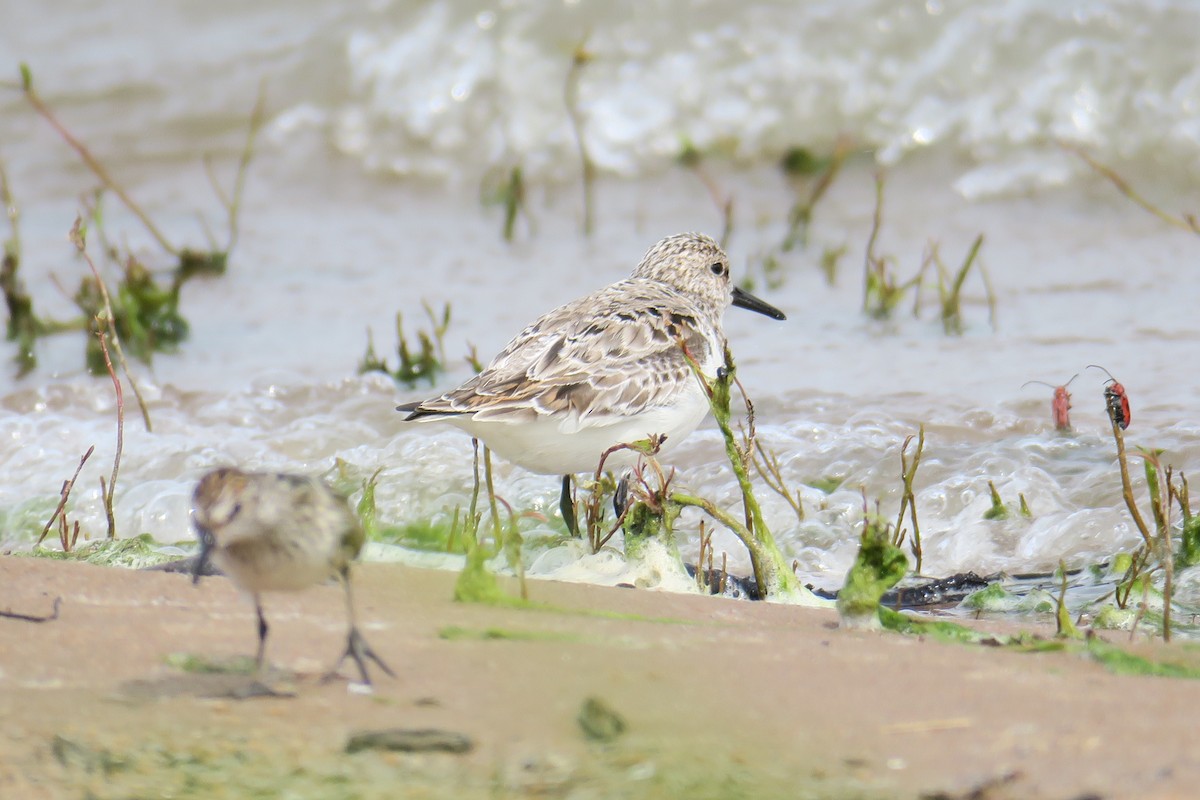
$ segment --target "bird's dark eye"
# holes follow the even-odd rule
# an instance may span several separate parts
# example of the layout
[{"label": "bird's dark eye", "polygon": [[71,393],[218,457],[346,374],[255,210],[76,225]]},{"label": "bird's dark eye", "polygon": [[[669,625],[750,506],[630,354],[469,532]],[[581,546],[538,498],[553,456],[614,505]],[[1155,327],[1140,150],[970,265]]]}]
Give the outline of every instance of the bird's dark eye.
[{"label": "bird's dark eye", "polygon": [[726,269],[724,264],[720,262],[715,262],[709,267],[713,274],[720,276],[725,274]]}]

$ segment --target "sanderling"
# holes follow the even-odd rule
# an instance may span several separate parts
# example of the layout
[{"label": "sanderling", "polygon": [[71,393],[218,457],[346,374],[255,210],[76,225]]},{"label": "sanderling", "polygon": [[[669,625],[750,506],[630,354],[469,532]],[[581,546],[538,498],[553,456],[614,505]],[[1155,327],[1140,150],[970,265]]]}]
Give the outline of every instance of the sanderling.
[{"label": "sanderling", "polygon": [[[628,278],[555,309],[526,327],[475,378],[436,398],[397,407],[411,420],[447,420],[479,439],[504,458],[535,473],[564,475],[564,513],[570,474],[594,470],[602,454],[614,445],[646,439],[652,434],[665,435],[666,448],[679,443],[699,425],[709,410],[708,398],[685,358],[682,342],[705,375],[712,376],[723,363],[725,340],[721,318],[730,304],[784,320],[783,312],[731,284],[729,258],[712,238],[695,232],[671,236],[652,246]],[[627,451],[614,454],[607,466],[629,466],[638,456]]]},{"label": "sanderling", "polygon": [[193,581],[198,581],[208,557],[240,588],[253,596],[258,619],[257,666],[262,674],[268,625],[263,612],[261,592],[303,589],[336,576],[345,587],[349,632],[345,653],[326,677],[332,677],[348,656],[356,662],[364,684],[370,683],[365,660],[370,659],[392,677],[392,670],[375,654],[358,631],[350,583],[350,562],[359,554],[365,539],[363,528],[344,500],[318,479],[295,475],[245,472],[233,468],[220,468],[203,476],[194,492],[192,513],[201,548],[194,570]]}]

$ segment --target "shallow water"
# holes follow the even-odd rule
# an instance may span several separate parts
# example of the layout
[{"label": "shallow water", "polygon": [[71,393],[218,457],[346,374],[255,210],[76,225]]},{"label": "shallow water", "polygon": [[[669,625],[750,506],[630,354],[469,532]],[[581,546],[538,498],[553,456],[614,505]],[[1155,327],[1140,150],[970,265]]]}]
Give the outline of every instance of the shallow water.
[{"label": "shallow water", "polygon": [[[735,202],[731,257],[790,318],[785,324],[731,310],[726,324],[763,438],[801,491],[809,516],[800,524],[781,498],[762,492],[770,524],[807,581],[836,588],[855,551],[863,490],[890,517],[899,505],[900,444],[923,423],[928,441],[916,484],[927,574],[1027,572],[1099,562],[1139,541],[1123,502],[1095,362],[1119,376],[1134,402],[1128,445],[1159,449],[1181,470],[1200,462],[1195,356],[1200,330],[1193,270],[1200,242],[1139,210],[1045,139],[1055,135],[1084,143],[1170,210],[1200,206],[1178,188],[1197,176],[1199,76],[1190,35],[1200,11],[1179,2],[1114,6],[977,4],[959,8],[863,2],[847,6],[763,4],[731,16],[732,3],[643,6],[380,3],[365,11],[322,5],[178,4],[129,19],[120,6],[79,3],[50,20],[21,3],[5,3],[0,64],[28,60],[40,91],[178,241],[203,245],[196,210],[222,227],[199,157],[211,151],[227,181],[259,79],[268,78],[270,117],[245,197],[241,238],[226,278],[188,284],[183,305],[193,333],[180,352],[134,368],[155,422],[148,434],[129,403],[115,512],[122,535],[149,532],[163,544],[191,539],[186,507],[195,477],[217,463],[326,474],[340,457],[356,478],[382,468],[377,496],[382,521],[399,524],[447,512],[469,495],[472,451],[464,434],[435,426],[404,427],[392,408],[465,379],[467,342],[486,358],[536,314],[626,274],[655,239],[685,229],[719,233],[721,219],[696,176],[672,165],[683,136],[712,156],[704,166]],[[0,380],[0,546],[26,548],[39,533],[84,450],[97,446],[72,496],[71,515],[91,538],[106,530],[98,480],[112,469],[116,405],[109,380],[82,375],[81,335],[43,340],[33,375]],[[907,305],[888,323],[861,314],[861,264],[874,206],[870,156],[855,158],[817,211],[808,249],[784,255],[782,286],[765,287],[761,258],[782,239],[792,192],[774,163],[786,146],[826,147],[845,132],[891,165],[879,253],[894,255],[900,277],[913,275],[930,238],[955,268],[978,232],[997,310],[991,325],[979,273],[967,280],[964,336],[944,335],[931,289],[915,319]],[[40,314],[68,318],[73,308],[53,279],[73,288],[84,270],[64,237],[92,180],[14,91],[0,92],[0,147],[21,212],[24,278]],[[379,353],[391,354],[397,310],[411,334],[422,319],[421,301],[454,308],[446,345],[452,368],[434,387],[398,388],[387,378],[354,374],[370,327]],[[579,84],[590,147],[601,169],[594,236],[581,236],[578,165],[561,98],[570,53],[586,32],[593,57]],[[731,506],[737,491],[711,424],[672,453],[681,483]],[[479,205],[480,181],[519,162],[529,178],[530,211],[511,246],[500,239],[500,209]],[[544,548],[528,554],[533,573],[610,582],[651,578],[612,559]],[[498,465],[498,491],[517,507],[555,513],[558,481]],[[1075,434],[1056,435],[1049,419],[1050,390],[1025,381],[1063,382],[1075,374]],[[108,232],[155,266],[167,264],[142,230],[109,199]],[[986,522],[989,480],[1012,506],[1023,493],[1034,518]],[[848,247],[833,286],[816,267],[823,247]],[[715,546],[742,572],[748,563],[734,537],[718,533]],[[831,477],[841,482],[829,495],[803,484]]]}]

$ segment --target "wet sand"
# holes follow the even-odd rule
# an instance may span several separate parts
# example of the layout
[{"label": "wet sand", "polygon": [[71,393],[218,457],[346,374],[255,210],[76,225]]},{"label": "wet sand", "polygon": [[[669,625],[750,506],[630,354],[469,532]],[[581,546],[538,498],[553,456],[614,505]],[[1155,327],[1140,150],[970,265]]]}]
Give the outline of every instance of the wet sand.
[{"label": "wet sand", "polygon": [[[1200,682],[1112,675],[1095,662],[1062,653],[1026,654],[837,629],[834,611],[566,583],[530,582],[530,598],[549,607],[535,611],[454,603],[454,574],[382,564],[360,565],[355,576],[363,633],[399,676],[376,675],[374,695],[355,694],[346,681],[318,682],[344,642],[342,592],[333,586],[268,598],[269,659],[278,670],[294,672],[295,697],[236,700],[228,695],[252,682],[245,674],[192,674],[166,664],[170,653],[222,660],[254,652],[253,609],[224,578],[207,578],[196,588],[186,576],[6,557],[0,559],[0,610],[45,614],[61,596],[61,616],[40,624],[0,618],[0,798],[114,797],[391,797],[923,797],[1046,798],[1189,797],[1200,776],[1192,742]],[[352,732],[384,728],[433,729],[464,734],[474,743],[468,754],[343,753]],[[597,697],[623,718],[627,730],[610,743],[589,742],[576,718],[587,697]],[[1148,654],[1200,663],[1195,648],[1142,643]]]}]

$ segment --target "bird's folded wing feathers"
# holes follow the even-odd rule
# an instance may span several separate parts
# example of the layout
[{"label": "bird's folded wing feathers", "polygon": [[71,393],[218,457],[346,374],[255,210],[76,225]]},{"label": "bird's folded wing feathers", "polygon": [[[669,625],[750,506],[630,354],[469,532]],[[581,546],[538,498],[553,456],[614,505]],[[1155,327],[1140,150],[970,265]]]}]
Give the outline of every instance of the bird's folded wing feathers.
[{"label": "bird's folded wing feathers", "polygon": [[633,307],[626,305],[596,308],[604,298],[594,296],[566,305],[542,317],[513,339],[485,370],[459,388],[416,406],[412,416],[447,414],[473,414],[476,420],[526,421],[543,415],[565,415],[564,424],[603,424],[603,417],[625,417],[645,408],[668,404],[680,381],[688,379],[691,371],[680,345],[682,339],[694,359],[703,364],[709,355],[709,345],[694,314],[664,311],[652,303]]}]

